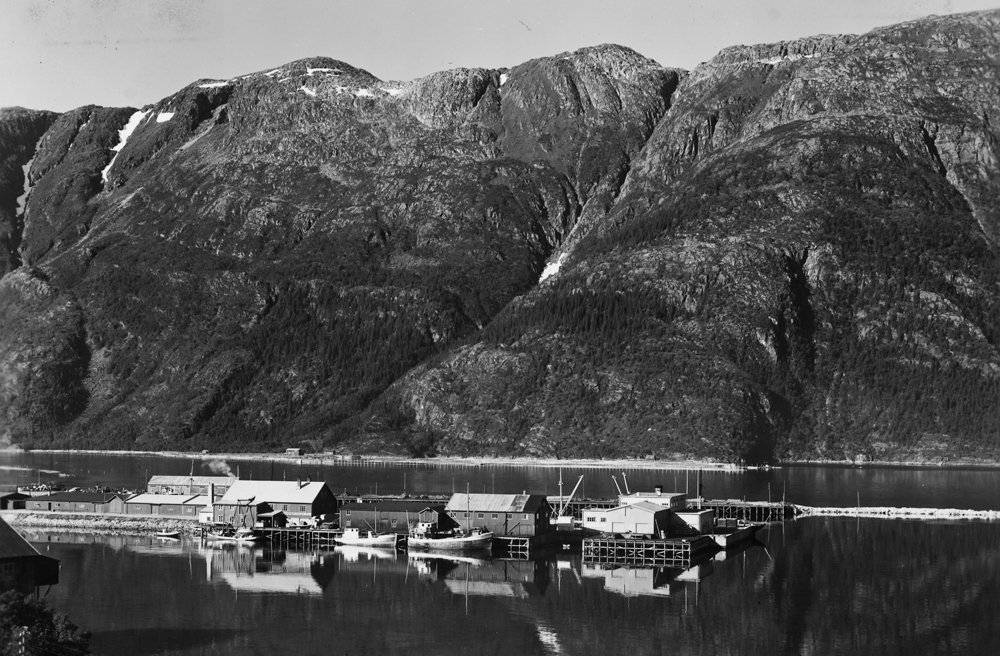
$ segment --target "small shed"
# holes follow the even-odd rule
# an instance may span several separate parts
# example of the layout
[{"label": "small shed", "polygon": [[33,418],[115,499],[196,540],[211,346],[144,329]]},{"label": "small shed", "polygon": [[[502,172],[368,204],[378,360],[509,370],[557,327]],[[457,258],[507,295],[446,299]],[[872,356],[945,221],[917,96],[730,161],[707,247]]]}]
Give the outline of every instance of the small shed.
[{"label": "small shed", "polygon": [[29,543],[4,521],[0,518],[0,594],[12,590],[27,594],[34,592],[38,587],[58,584],[59,561],[41,554]]},{"label": "small shed", "polygon": [[283,511],[270,511],[268,512],[263,512],[258,514],[257,519],[255,523],[255,527],[262,528],[284,528],[287,524],[287,517]]},{"label": "small shed", "polygon": [[285,453],[286,456],[293,456],[298,457],[303,455],[304,451],[302,448],[296,447],[289,447],[291,448],[286,448]]},{"label": "small shed", "polygon": [[609,509],[599,509],[589,508],[584,511],[583,524],[585,528],[608,533],[647,535],[657,537],[663,537],[670,531],[670,510],[662,506],[644,501],[640,501],[624,505]]},{"label": "small shed", "polygon": [[710,509],[696,510],[692,509],[679,512],[673,513],[670,519],[670,535],[711,535],[714,531],[714,525],[715,513],[714,509]]},{"label": "small shed", "polygon": [[24,494],[16,491],[14,492],[7,492],[0,494],[0,510],[8,510],[25,509],[25,500],[31,498],[30,495]]}]

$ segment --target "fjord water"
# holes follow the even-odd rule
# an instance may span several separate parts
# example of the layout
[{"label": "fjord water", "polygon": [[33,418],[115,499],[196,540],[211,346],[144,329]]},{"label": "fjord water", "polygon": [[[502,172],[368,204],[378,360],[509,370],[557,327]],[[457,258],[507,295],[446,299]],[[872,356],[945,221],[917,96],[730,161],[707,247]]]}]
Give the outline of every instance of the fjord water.
[{"label": "fjord water", "polygon": [[[163,543],[154,538],[23,531],[43,553],[61,559],[61,581],[47,593],[53,606],[93,632],[92,648],[101,654],[653,654],[989,654],[1000,653],[1000,524],[984,522],[938,522],[814,517],[772,526],[758,534],[759,542],[742,552],[722,555],[686,572],[662,568],[602,568],[581,562],[579,555],[553,554],[530,562],[468,558],[450,560],[342,549],[308,552],[232,547],[216,549],[197,540]],[[779,498],[784,488],[789,501],[821,505],[888,505],[998,509],[998,472],[989,470],[793,467],[763,472],[705,473],[705,495],[716,497]],[[405,471],[408,491],[450,491],[452,486],[511,492],[526,489],[555,493],[555,470],[500,467],[276,466],[274,475],[324,477],[334,488],[399,493]],[[167,459],[49,454],[7,454],[0,459],[0,478],[38,478],[16,467],[63,472],[66,484],[128,483],[136,468],[163,473],[189,473],[191,462]],[[585,472],[588,496],[610,496],[619,469],[590,469]],[[656,482],[674,488],[674,470],[626,470],[630,487],[646,489]],[[242,476],[265,477],[270,463],[241,463]],[[563,481],[575,482],[577,471],[566,469]],[[677,487],[684,488],[685,473],[677,471]]]}]

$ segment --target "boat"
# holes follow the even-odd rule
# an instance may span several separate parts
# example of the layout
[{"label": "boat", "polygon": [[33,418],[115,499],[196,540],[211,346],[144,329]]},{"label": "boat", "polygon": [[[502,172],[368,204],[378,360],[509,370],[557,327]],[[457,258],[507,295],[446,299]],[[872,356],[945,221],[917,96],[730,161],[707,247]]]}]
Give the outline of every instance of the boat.
[{"label": "boat", "polygon": [[262,540],[263,536],[254,535],[254,530],[246,527],[234,530],[230,527],[210,530],[207,535],[209,539],[239,542],[247,543]]},{"label": "boat", "polygon": [[478,529],[467,532],[460,529],[456,530],[440,531],[434,530],[433,526],[422,523],[411,533],[407,540],[407,549],[430,550],[463,551],[490,551],[494,533]]},{"label": "boat", "polygon": [[165,539],[180,539],[181,535],[181,532],[176,530],[160,530],[155,533],[155,537]]},{"label": "boat", "polygon": [[334,541],[339,545],[370,547],[379,547],[394,548],[398,546],[402,536],[395,533],[377,533],[373,531],[369,531],[363,532],[356,528],[346,528],[341,536],[334,536]]}]

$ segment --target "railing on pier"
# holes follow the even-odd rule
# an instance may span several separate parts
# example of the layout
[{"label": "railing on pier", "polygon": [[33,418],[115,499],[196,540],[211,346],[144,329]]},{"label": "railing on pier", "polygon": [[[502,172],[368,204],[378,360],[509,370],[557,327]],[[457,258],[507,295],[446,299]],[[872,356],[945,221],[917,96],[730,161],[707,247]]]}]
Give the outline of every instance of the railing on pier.
[{"label": "railing on pier", "polygon": [[583,540],[583,562],[606,564],[651,565],[687,568],[691,565],[693,559],[702,554],[711,551],[715,545],[712,539],[704,536],[689,538],[665,539],[649,539],[602,536]]}]

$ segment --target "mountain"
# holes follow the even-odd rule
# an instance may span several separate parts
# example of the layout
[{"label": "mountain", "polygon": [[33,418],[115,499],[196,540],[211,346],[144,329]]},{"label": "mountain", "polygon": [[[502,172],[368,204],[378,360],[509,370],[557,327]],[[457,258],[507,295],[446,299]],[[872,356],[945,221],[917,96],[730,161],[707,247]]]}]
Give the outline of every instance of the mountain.
[{"label": "mountain", "polygon": [[791,459],[1000,458],[1000,303],[998,150],[1000,11],[922,19],[868,33],[726,49],[691,72],[666,68],[622,46],[588,47],[501,70],[455,69],[405,83],[384,81],[336,59],[311,58],[229,80],[201,80],[143,109],[83,107],[60,116],[20,111],[0,115],[5,170],[0,199],[24,194],[25,178],[14,173],[32,157],[23,220],[4,218],[7,268],[0,289],[0,441],[31,447],[273,450],[292,443],[345,452],[586,457],[695,456],[747,463]]}]

